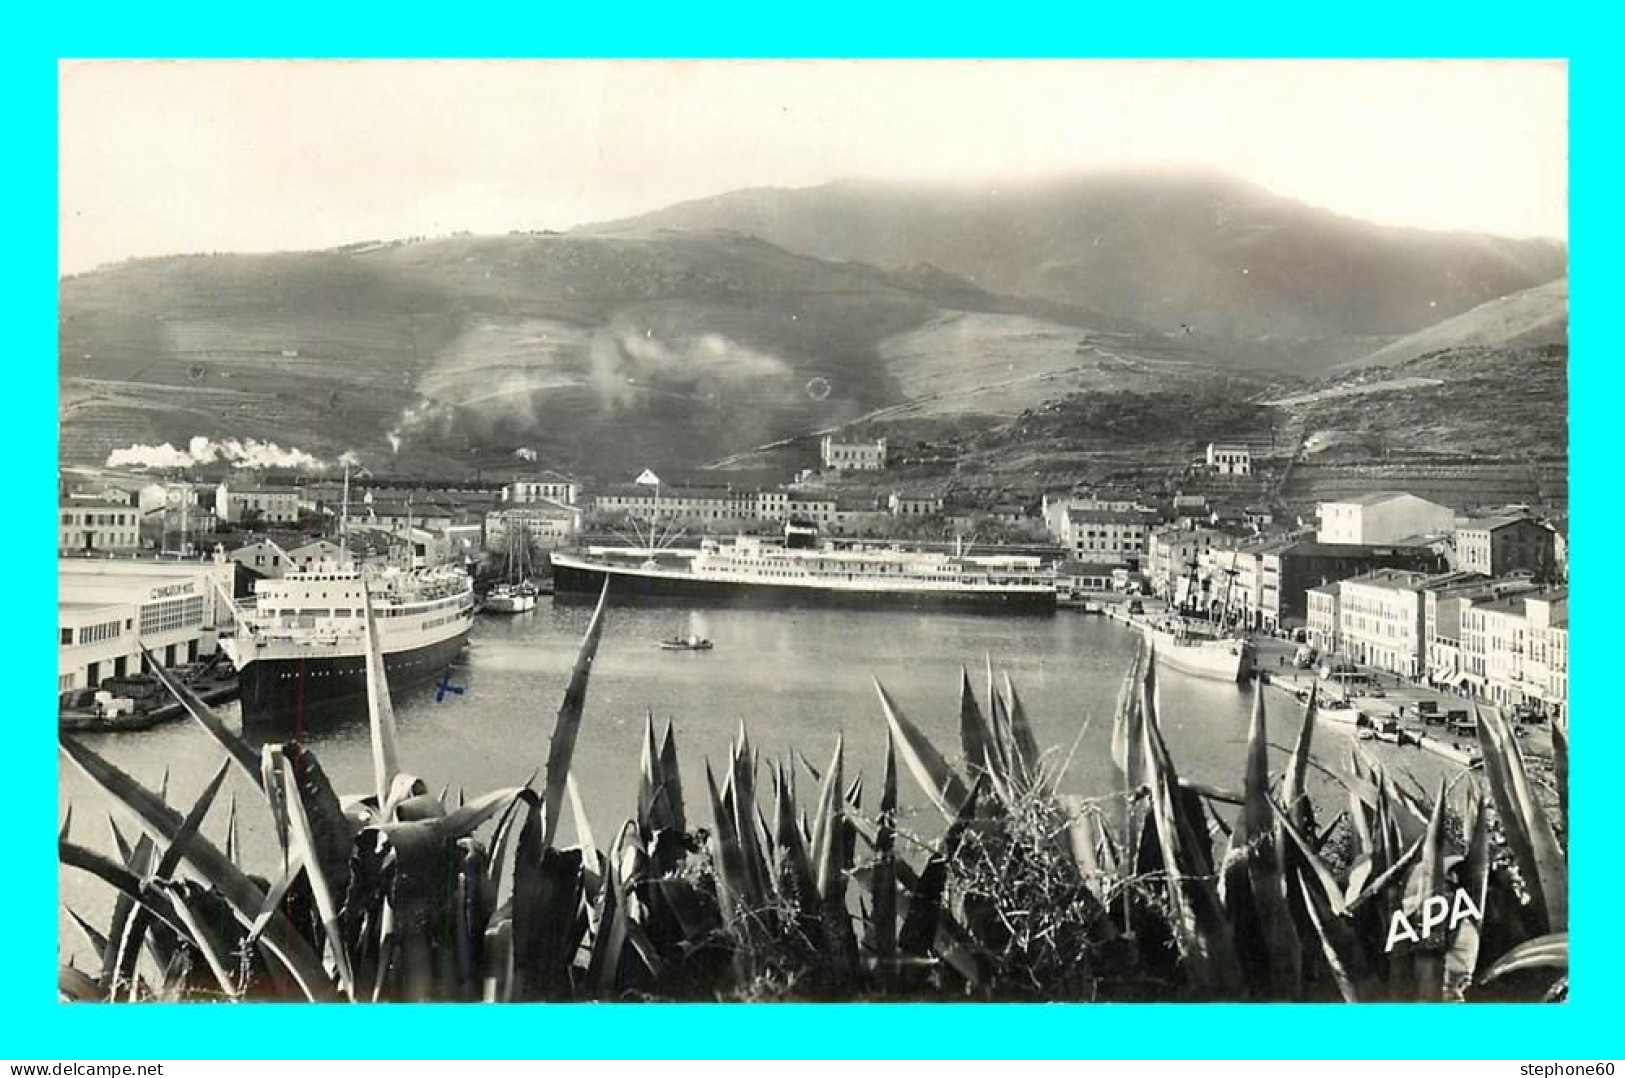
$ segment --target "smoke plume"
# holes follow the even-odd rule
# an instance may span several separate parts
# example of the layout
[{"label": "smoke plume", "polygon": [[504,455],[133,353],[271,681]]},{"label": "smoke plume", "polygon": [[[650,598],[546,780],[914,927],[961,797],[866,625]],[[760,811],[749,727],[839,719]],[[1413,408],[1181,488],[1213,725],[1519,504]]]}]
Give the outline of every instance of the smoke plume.
[{"label": "smoke plume", "polygon": [[203,436],[194,436],[182,450],[167,442],[159,445],[137,444],[111,453],[106,462],[106,467],[142,467],[158,469],[190,468],[195,466],[225,463],[248,469],[291,469],[323,472],[330,465],[311,454],[294,447],[285,449],[274,443],[254,440],[227,439],[215,441]]}]

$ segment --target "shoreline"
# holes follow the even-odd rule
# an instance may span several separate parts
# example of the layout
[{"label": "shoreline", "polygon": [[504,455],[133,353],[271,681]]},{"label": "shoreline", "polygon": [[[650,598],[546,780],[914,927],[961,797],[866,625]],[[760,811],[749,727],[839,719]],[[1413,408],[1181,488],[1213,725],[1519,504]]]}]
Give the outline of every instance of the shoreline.
[{"label": "shoreline", "polygon": [[[1405,731],[1418,739],[1413,746],[1464,768],[1472,768],[1479,757],[1477,753],[1441,741],[1424,732]],[[1301,706],[1304,700],[1297,694],[1304,689],[1297,682],[1299,672],[1295,671],[1287,682],[1278,682],[1275,673],[1260,664],[1254,672],[1255,683],[1277,690]],[[1353,731],[1358,730],[1361,712],[1358,707],[1340,708],[1318,707],[1316,718]],[[1107,617],[1131,629],[1137,628],[1136,617],[1108,604],[1102,611]],[[1249,638],[1257,648],[1259,642],[1249,633]]]}]

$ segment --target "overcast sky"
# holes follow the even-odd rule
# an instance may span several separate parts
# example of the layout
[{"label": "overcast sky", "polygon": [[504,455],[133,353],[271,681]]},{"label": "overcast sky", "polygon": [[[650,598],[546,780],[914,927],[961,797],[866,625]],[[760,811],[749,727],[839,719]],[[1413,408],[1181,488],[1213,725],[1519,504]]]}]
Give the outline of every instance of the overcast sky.
[{"label": "overcast sky", "polygon": [[846,177],[983,182],[1146,162],[1211,165],[1340,213],[1386,223],[1562,238],[1567,236],[1567,72],[1562,62],[1407,61],[1403,62],[950,62],[534,61],[512,62],[118,62],[66,62],[61,69],[61,264],[66,273],[133,256],[183,252],[309,249],[371,238],[570,227],[747,186],[805,186]]}]

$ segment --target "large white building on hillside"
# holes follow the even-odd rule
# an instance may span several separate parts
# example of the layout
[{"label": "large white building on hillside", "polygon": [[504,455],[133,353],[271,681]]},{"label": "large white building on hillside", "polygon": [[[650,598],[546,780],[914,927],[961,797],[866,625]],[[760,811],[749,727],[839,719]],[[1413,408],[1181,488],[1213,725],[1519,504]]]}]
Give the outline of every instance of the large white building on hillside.
[{"label": "large white building on hillside", "polygon": [[1378,492],[1334,501],[1321,502],[1319,509],[1320,525],[1316,540],[1321,543],[1356,544],[1365,545],[1394,543],[1412,537],[1451,532],[1455,525],[1455,513],[1449,508],[1408,493],[1398,492]]},{"label": "large white building on hillside", "polygon": [[560,473],[548,471],[530,478],[516,480],[503,487],[501,495],[503,502],[518,505],[547,501],[574,507],[578,502],[581,492],[581,484],[576,480]]},{"label": "large white building on hillside", "polygon": [[887,440],[883,438],[872,441],[854,442],[838,442],[831,436],[824,436],[820,445],[822,467],[837,471],[860,470],[884,470],[887,462]]}]

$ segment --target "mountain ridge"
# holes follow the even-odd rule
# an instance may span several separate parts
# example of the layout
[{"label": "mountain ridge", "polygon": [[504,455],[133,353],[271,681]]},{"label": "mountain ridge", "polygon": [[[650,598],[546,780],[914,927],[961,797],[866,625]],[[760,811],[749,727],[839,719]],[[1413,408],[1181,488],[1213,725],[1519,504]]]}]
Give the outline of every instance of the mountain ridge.
[{"label": "mountain ridge", "polygon": [[1304,203],[1214,170],[1117,169],[1001,184],[912,184],[854,179],[801,188],[765,187],[733,191],[575,230],[597,234],[631,227],[726,228],[757,236],[779,247],[814,257],[862,262],[886,268],[926,261],[998,294],[1058,300],[1174,333],[1186,329],[1227,337],[1403,336],[1492,298],[1558,278],[1566,271],[1566,245],[1555,240],[1518,239],[1373,224]]}]

